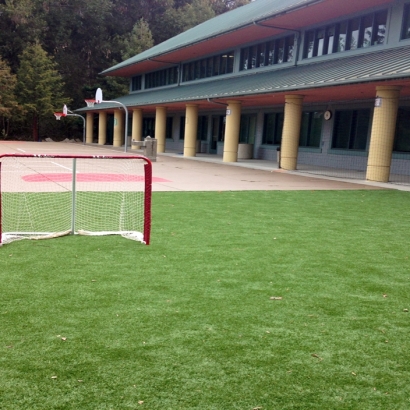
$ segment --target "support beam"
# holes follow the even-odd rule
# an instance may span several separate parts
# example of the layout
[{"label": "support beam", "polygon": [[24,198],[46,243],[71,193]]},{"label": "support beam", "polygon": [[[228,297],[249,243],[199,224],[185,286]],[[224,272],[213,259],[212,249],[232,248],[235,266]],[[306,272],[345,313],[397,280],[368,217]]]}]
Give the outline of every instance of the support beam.
[{"label": "support beam", "polygon": [[194,104],[187,104],[186,107],[185,128],[184,141],[184,156],[189,157],[196,157],[196,142],[197,138],[198,116],[198,106]]},{"label": "support beam", "polygon": [[237,162],[238,154],[239,135],[240,131],[241,109],[241,103],[238,101],[228,101],[228,104],[226,114],[226,119],[225,138],[224,143],[223,162]]},{"label": "support beam", "polygon": [[381,182],[388,182],[389,180],[395,133],[396,123],[399,101],[400,87],[396,86],[378,86],[376,89],[376,102],[373,117],[372,128],[369,151],[366,178],[367,180]]},{"label": "support beam", "polygon": [[107,138],[107,112],[103,111],[100,111],[99,114],[98,136],[98,144],[103,146],[106,142]]},{"label": "support beam", "polygon": [[155,128],[155,137],[157,140],[157,153],[161,153],[165,152],[166,134],[166,119],[167,111],[166,107],[156,107]]},{"label": "support beam", "polygon": [[296,170],[301,124],[302,116],[303,96],[299,95],[287,95],[285,98],[284,121],[281,144],[281,168],[288,170]]}]

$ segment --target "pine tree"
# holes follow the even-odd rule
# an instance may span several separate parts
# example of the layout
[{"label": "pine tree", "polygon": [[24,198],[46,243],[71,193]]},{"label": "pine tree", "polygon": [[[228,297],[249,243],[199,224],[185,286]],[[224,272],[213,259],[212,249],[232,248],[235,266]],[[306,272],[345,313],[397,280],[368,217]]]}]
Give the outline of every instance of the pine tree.
[{"label": "pine tree", "polygon": [[20,66],[17,72],[17,81],[16,92],[18,100],[24,111],[27,117],[27,121],[31,121],[32,137],[34,141],[39,141],[39,121],[47,116],[51,116],[55,110],[55,107],[62,107],[64,103],[68,103],[68,99],[64,99],[62,90],[63,86],[62,78],[56,69],[56,65],[43,49],[39,43],[27,47],[20,56]]},{"label": "pine tree", "polygon": [[17,107],[17,102],[15,94],[16,81],[16,76],[12,74],[9,66],[0,57],[0,138],[5,138],[8,136],[10,123],[10,119]]}]

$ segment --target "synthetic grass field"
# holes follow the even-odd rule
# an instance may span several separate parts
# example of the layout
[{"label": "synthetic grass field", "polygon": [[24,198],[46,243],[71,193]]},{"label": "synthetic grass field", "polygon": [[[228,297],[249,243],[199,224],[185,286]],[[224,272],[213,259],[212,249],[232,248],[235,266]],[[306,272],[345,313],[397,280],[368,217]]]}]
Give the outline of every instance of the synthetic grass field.
[{"label": "synthetic grass field", "polygon": [[154,193],[153,198],[153,228],[150,247],[118,237],[67,237],[43,241],[20,241],[0,248],[0,409],[218,409],[410,409],[409,289],[410,279],[410,193],[394,191],[357,191],[249,192],[194,193]]}]

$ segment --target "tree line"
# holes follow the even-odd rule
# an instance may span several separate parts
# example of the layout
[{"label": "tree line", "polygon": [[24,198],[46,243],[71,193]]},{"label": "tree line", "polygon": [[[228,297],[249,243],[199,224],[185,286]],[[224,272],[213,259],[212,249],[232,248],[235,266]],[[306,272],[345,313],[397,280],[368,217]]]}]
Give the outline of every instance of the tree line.
[{"label": "tree line", "polygon": [[105,97],[109,99],[128,93],[128,80],[115,77],[105,77],[98,75],[101,71],[168,39],[206,20],[252,1],[250,0],[39,0],[0,0],[0,139],[17,138],[34,140],[57,133],[64,136],[81,135],[80,125],[73,121],[55,122],[53,111],[60,111],[65,103],[74,109],[83,106],[85,98],[93,98],[96,88],[103,88]]}]

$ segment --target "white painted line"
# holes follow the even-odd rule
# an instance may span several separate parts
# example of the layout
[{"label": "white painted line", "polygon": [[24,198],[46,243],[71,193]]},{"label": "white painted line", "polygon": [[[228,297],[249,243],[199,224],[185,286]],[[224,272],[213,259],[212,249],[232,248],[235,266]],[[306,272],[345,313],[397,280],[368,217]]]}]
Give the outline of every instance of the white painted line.
[{"label": "white painted line", "polygon": [[23,152],[27,152],[25,150],[17,148],[17,150]]},{"label": "white painted line", "polygon": [[53,164],[57,166],[61,167],[70,171],[72,171],[72,169],[64,166],[55,162],[50,162]]}]

